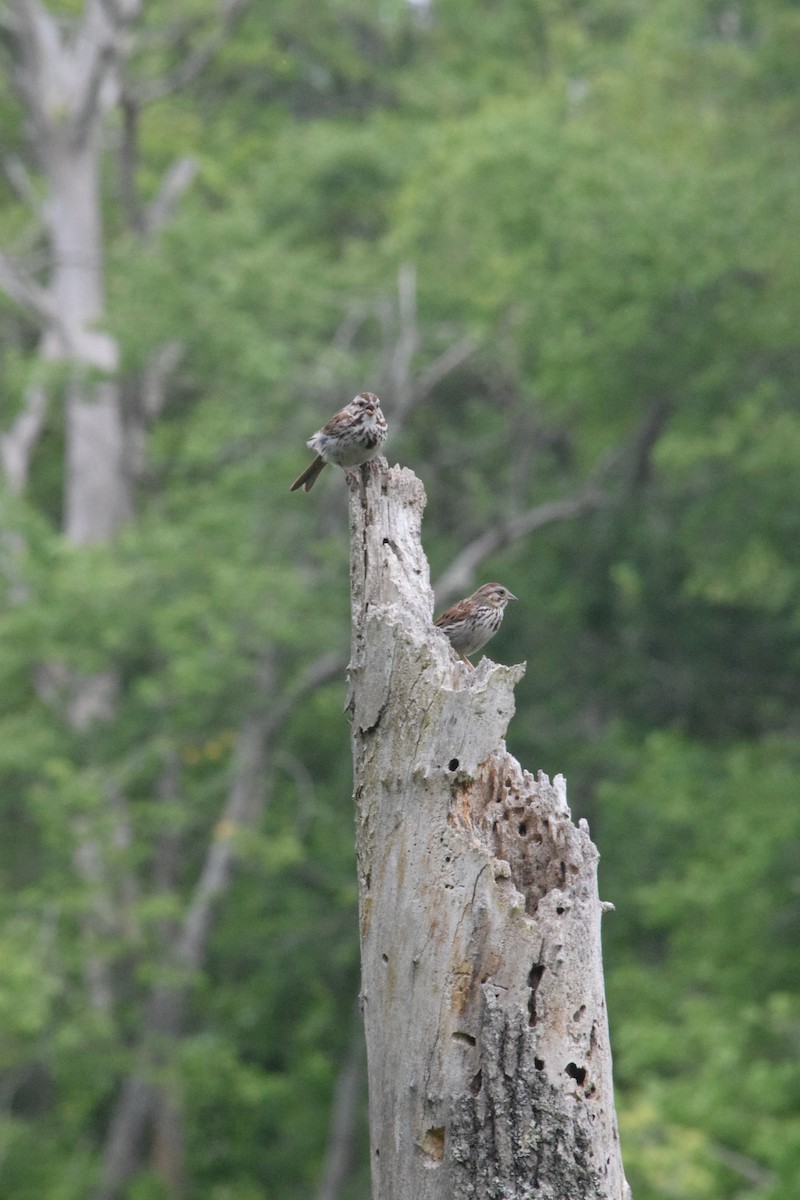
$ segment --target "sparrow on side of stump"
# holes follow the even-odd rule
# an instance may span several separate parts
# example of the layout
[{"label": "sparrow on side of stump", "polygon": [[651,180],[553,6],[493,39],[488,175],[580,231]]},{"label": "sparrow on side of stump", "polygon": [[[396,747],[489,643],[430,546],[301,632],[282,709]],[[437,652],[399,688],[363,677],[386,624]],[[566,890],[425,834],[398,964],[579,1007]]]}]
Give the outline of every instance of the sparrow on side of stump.
[{"label": "sparrow on side of stump", "polygon": [[379,397],[371,392],[365,391],[358,395],[338,412],[308,440],[307,445],[316,452],[316,457],[292,485],[290,490],[294,491],[301,487],[308,492],[327,463],[335,464],[346,470],[367,463],[379,453],[385,443],[387,434],[387,423],[381,410]]},{"label": "sparrow on side of stump", "polygon": [[473,668],[468,656],[474,654],[484,646],[500,628],[507,603],[519,599],[500,583],[490,582],[479,587],[471,596],[459,601],[435,619],[435,625],[445,633],[453,647],[468,667]]}]

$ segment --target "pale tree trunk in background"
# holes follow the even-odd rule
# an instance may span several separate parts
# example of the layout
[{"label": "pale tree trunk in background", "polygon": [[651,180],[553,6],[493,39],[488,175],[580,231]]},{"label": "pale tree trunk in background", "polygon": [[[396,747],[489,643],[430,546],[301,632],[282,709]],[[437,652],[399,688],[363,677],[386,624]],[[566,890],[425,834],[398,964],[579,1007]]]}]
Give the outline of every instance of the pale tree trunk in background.
[{"label": "pale tree trunk in background", "polygon": [[[44,182],[44,198],[38,208],[48,252],[47,280],[42,286],[4,256],[0,264],[0,284],[41,322],[40,356],[45,361],[65,363],[65,454],[63,476],[63,532],[67,541],[79,546],[109,541],[133,512],[131,449],[137,447],[124,423],[116,341],[101,327],[105,316],[104,251],[101,181],[104,125],[120,94],[121,71],[131,47],[129,28],[142,9],[140,0],[87,0],[80,15],[70,22],[56,16],[39,0],[13,0],[16,84],[26,109],[30,142]],[[110,1017],[115,1005],[114,982],[104,948],[112,938],[126,936],[136,895],[134,878],[109,865],[109,856],[131,842],[130,821],[125,797],[110,785],[108,801],[113,817],[111,832],[102,818],[99,830],[92,815],[73,820],[73,864],[87,891],[87,912],[82,921],[84,974],[89,1002],[95,1010]],[[88,732],[95,721],[108,722],[116,715],[119,680],[115,668],[84,675],[58,662],[47,662],[37,670],[37,691],[76,733]],[[42,387],[30,391],[21,415],[3,442],[2,463],[10,490],[22,491],[27,480],[30,458],[44,424],[47,403]],[[175,1194],[179,1194],[183,1156],[180,1112],[160,1096],[162,1119],[154,1146],[154,1165]]]},{"label": "pale tree trunk in background", "polygon": [[[73,544],[90,544],[109,539],[133,511],[129,472],[127,468],[119,385],[115,376],[119,350],[111,337],[95,327],[104,312],[102,227],[100,222],[99,145],[101,113],[96,111],[84,145],[76,149],[60,128],[48,140],[42,163],[54,198],[48,215],[54,263],[52,291],[69,336],[68,360],[72,368],[66,399],[66,456],[64,482],[64,534]],[[105,379],[92,378],[96,373],[109,374]]]},{"label": "pale tree trunk in background", "polygon": [[[48,248],[47,282],[43,287],[4,261],[3,277],[24,303],[26,299],[42,323],[41,358],[66,364],[63,535],[76,546],[109,540],[134,509],[117,370],[118,348],[114,339],[100,327],[104,314],[104,254],[101,206],[101,159],[105,119],[118,100],[121,68],[129,49],[127,29],[140,12],[140,0],[86,0],[81,17],[68,26],[38,0],[12,0],[17,52],[14,78],[26,108],[30,141],[46,187],[39,209]],[[88,817],[74,821],[74,869],[86,884],[90,903],[83,921],[85,978],[90,1002],[97,1011],[110,1015],[115,993],[102,943],[117,932],[124,917],[109,878],[108,848]],[[115,716],[118,691],[117,672],[112,669],[86,675],[55,662],[42,664],[36,681],[41,696],[58,705],[66,723],[79,732]],[[45,401],[39,388],[28,395],[24,413],[29,435],[12,443],[16,458],[6,457],[10,485],[20,491],[28,472],[28,461],[44,421]],[[110,800],[116,826],[111,839],[115,845],[129,844],[131,836],[125,799],[119,795]]]},{"label": "pale tree trunk in background", "polygon": [[443,634],[434,628],[427,564],[419,542],[424,490],[410,470],[386,469],[382,462],[364,493],[354,489],[351,501],[352,648],[350,709],[353,735],[362,961],[362,997],[367,1043],[373,1200],[524,1200],[625,1200],[629,1195],[619,1152],[603,981],[595,850],[584,822],[572,824],[561,777],[532,779],[506,751],[502,740],[514,709],[513,688],[525,669],[482,662],[473,673],[457,660]]},{"label": "pale tree trunk in background", "polygon": [[62,23],[38,0],[13,0],[18,50],[16,80],[26,106],[32,143],[46,184],[46,196],[41,208],[51,261],[45,295],[50,310],[41,345],[42,358],[65,361],[69,369],[65,413],[64,533],[73,544],[88,544],[108,539],[132,513],[130,474],[127,468],[119,386],[115,377],[119,351],[113,338],[99,327],[104,314],[104,266],[100,179],[104,119],[119,97],[119,70],[128,52],[127,27],[140,14],[140,0],[87,0],[82,17],[71,32],[62,32]]},{"label": "pale tree trunk in background", "polygon": [[[101,190],[106,120],[126,96],[126,111],[139,112],[123,73],[135,44],[132,27],[142,10],[142,0],[85,0],[81,14],[56,16],[39,0],[10,0],[10,27],[15,45],[14,81],[25,108],[30,147],[45,186],[42,197],[20,160],[5,161],[6,172],[42,227],[47,250],[46,282],[40,283],[24,266],[0,251],[0,287],[41,325],[40,355],[43,361],[66,363],[65,405],[64,534],[76,546],[109,540],[133,512],[133,483],[141,466],[141,445],[146,425],[161,410],[165,377],[180,358],[181,348],[172,341],[157,349],[140,382],[138,401],[126,415],[117,373],[119,354],[116,340],[102,327],[105,316],[104,239]],[[41,382],[30,386],[18,416],[0,436],[0,466],[9,490],[19,494],[26,487],[31,457],[46,422],[47,397]],[[120,169],[128,208],[135,208],[143,237],[157,232],[169,218],[177,200],[194,177],[194,163],[180,158],[167,169],[160,189],[146,209],[134,204],[131,194],[136,167],[135,149],[128,141]],[[190,57],[199,70],[221,41],[213,40],[207,54]],[[241,0],[231,0],[227,9],[241,8]]]}]

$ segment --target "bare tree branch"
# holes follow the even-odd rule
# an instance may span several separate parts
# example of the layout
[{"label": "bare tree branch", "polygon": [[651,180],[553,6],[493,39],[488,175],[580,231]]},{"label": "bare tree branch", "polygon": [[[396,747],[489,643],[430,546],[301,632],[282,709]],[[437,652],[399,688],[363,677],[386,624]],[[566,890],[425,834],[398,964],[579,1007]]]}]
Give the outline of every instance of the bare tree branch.
[{"label": "bare tree branch", "polygon": [[23,604],[30,598],[30,586],[25,569],[27,544],[23,535],[13,528],[8,527],[0,530],[0,577],[4,585],[4,598],[7,604],[15,607]]},{"label": "bare tree branch", "polygon": [[[268,748],[297,705],[320,686],[336,677],[344,667],[344,656],[332,653],[320,657],[311,664],[266,720],[260,712],[254,713],[246,722],[237,747],[233,782],[193,895],[184,918],[176,949],[178,959],[185,967],[196,968],[202,960],[215,898],[226,888],[236,850],[235,835],[241,828],[251,826],[264,804],[263,780]],[[270,662],[262,664],[259,692],[268,696],[273,685]]]},{"label": "bare tree branch", "polygon": [[17,156],[3,157],[3,168],[6,175],[20,199],[29,207],[39,222],[43,224],[43,202],[24,163]]},{"label": "bare tree branch", "polygon": [[358,303],[351,306],[350,310],[340,323],[332,339],[332,345],[338,349],[349,350],[356,335],[363,326],[371,311],[367,305]]},{"label": "bare tree branch", "polygon": [[159,1094],[157,1112],[154,1122],[153,1161],[156,1174],[166,1184],[166,1194],[172,1200],[179,1200],[186,1195],[185,1146],[185,1131],[182,1107],[166,1089],[162,1089]]},{"label": "bare tree branch", "polygon": [[187,156],[177,160],[166,170],[157,194],[146,208],[140,203],[135,182],[135,176],[138,154],[138,121],[141,104],[130,88],[126,86],[120,99],[122,126],[119,150],[119,168],[120,196],[129,227],[136,233],[143,236],[151,236],[163,229],[171,217],[178,202],[197,174],[197,161]]},{"label": "bare tree branch", "polygon": [[108,903],[109,890],[104,862],[95,837],[85,817],[73,821],[73,835],[77,840],[73,853],[73,862],[76,872],[87,888],[89,904],[80,921],[83,942],[82,963],[87,994],[92,1009],[108,1019],[113,1012],[114,994],[108,960],[99,950],[100,943],[108,940],[114,930]]},{"label": "bare tree branch", "polygon": [[184,157],[175,161],[165,173],[158,192],[145,211],[144,218],[144,234],[151,235],[160,231],[170,219],[179,200],[194,179],[198,168],[196,160],[189,157]]},{"label": "bare tree branch", "polygon": [[648,481],[650,475],[652,452],[668,421],[673,408],[670,398],[659,396],[652,400],[646,414],[628,448],[623,450],[623,459],[627,462],[626,481],[629,492],[633,492]]},{"label": "bare tree branch", "polygon": [[177,339],[172,339],[156,348],[143,371],[141,389],[141,408],[147,420],[153,421],[160,415],[164,408],[166,400],[166,386],[169,379],[183,358],[186,348],[184,343]]},{"label": "bare tree branch", "polygon": [[751,1184],[759,1188],[767,1188],[775,1182],[775,1173],[748,1157],[721,1144],[711,1144],[710,1149],[712,1154],[717,1160]]},{"label": "bare tree branch", "polygon": [[121,127],[118,151],[120,199],[128,227],[137,234],[143,234],[145,226],[144,213],[136,185],[136,170],[138,159],[138,135],[139,105],[126,83],[122,84],[120,99]]},{"label": "bare tree branch", "polygon": [[442,604],[471,590],[477,569],[485,559],[517,540],[553,523],[572,519],[611,504],[611,496],[608,481],[611,476],[620,481],[628,494],[645,483],[649,474],[652,451],[667,423],[672,407],[668,400],[657,398],[651,405],[640,425],[628,443],[616,448],[597,463],[585,488],[574,497],[545,503],[500,522],[469,543],[456,557],[434,585],[438,604]]},{"label": "bare tree branch", "polygon": [[553,523],[572,519],[600,507],[604,499],[600,492],[591,488],[573,498],[545,503],[500,522],[472,541],[459,553],[436,583],[435,588],[438,605],[445,604],[454,597],[471,591],[477,569],[484,560],[515,541]]},{"label": "bare tree branch", "polygon": [[197,47],[170,73],[141,85],[136,90],[136,98],[140,104],[151,103],[185,86],[199,76],[206,68],[225,44],[233,26],[249,5],[250,0],[228,0],[223,7],[221,26],[204,44]]},{"label": "bare tree branch", "polygon": [[351,1172],[359,1113],[359,1104],[366,1081],[364,1029],[359,1007],[356,1006],[349,1046],[336,1083],[332,1100],[329,1132],[322,1173],[322,1178],[315,1200],[338,1200],[343,1186]]},{"label": "bare tree branch", "polygon": [[[133,1071],[124,1082],[120,1096],[113,1112],[103,1157],[100,1182],[95,1193],[95,1200],[111,1200],[119,1194],[119,1188],[135,1171],[137,1163],[138,1145],[154,1111],[158,1109],[158,1092],[151,1078],[151,1069],[144,1049],[140,1049]],[[152,1021],[152,1013],[147,1013],[150,1031],[155,1031]]]},{"label": "bare tree branch", "polygon": [[37,283],[25,269],[0,250],[0,287],[10,299],[25,309],[48,329],[57,331],[64,337],[64,329],[55,304],[48,290]]},{"label": "bare tree branch", "polygon": [[264,698],[272,696],[274,684],[271,661],[265,657],[257,685],[259,701],[240,734],[231,787],[195,888],[173,945],[165,949],[163,965],[173,970],[179,966],[187,973],[187,983],[170,986],[157,984],[151,993],[141,1027],[141,1037],[131,1072],[125,1080],[111,1118],[95,1200],[111,1200],[136,1168],[142,1136],[160,1111],[162,1092],[153,1081],[153,1071],[165,1057],[168,1042],[180,1034],[189,974],[202,964],[212,921],[215,902],[228,885],[235,857],[237,831],[252,826],[267,802],[265,773],[268,750],[298,704],[318,687],[336,677],[343,669],[346,657],[331,652],[316,659],[266,716],[261,710]]},{"label": "bare tree branch", "polygon": [[401,420],[412,407],[414,400],[414,390],[411,371],[412,360],[420,341],[416,315],[416,270],[414,264],[406,263],[401,266],[398,272],[397,289],[397,312],[399,328],[390,359],[388,372],[393,394],[396,421]]},{"label": "bare tree branch", "polygon": [[393,426],[394,430],[400,429],[415,407],[431,393],[439,382],[456,369],[477,350],[477,341],[470,335],[459,339],[439,355],[415,378],[412,373],[412,359],[422,343],[417,318],[416,291],[416,270],[413,264],[402,264],[398,272],[396,313],[387,300],[377,308],[377,315],[384,328],[384,336],[389,341],[391,326],[398,325],[391,350],[383,354],[386,362],[384,369],[391,390]]},{"label": "bare tree branch", "polygon": [[[76,34],[74,44],[74,62],[77,77],[83,85],[76,90],[73,105],[73,141],[76,147],[83,146],[103,108],[108,108],[119,99],[119,79],[117,73],[111,70],[130,54],[131,44],[124,36],[124,31],[141,13],[143,0],[87,0],[83,20]],[[108,94],[103,96],[104,88]]]},{"label": "bare tree branch", "polygon": [[414,388],[414,405],[425,399],[431,393],[441,380],[445,378],[473,355],[478,347],[477,340],[471,335],[467,335],[449,347],[441,354],[419,375]]},{"label": "bare tree branch", "polygon": [[109,76],[109,71],[117,59],[120,49],[112,13],[100,0],[88,1],[85,9],[83,22],[76,35],[73,65],[80,80],[80,87],[73,92],[71,142],[75,149],[81,149],[96,126],[101,107],[100,100],[102,90]]},{"label": "bare tree branch", "polygon": [[47,408],[47,397],[44,387],[37,384],[27,389],[23,408],[14,421],[8,431],[0,435],[0,465],[9,491],[15,495],[20,495],[26,487],[32,453],[44,428]]},{"label": "bare tree branch", "polygon": [[82,148],[97,122],[98,114],[116,100],[116,94],[109,91],[104,100],[104,90],[111,82],[111,69],[130,48],[121,33],[141,12],[141,0],[129,0],[114,3],[110,0],[86,0],[82,19],[70,40],[62,35],[57,18],[38,0],[12,0],[15,23],[15,33],[20,52],[17,67],[17,85],[24,98],[31,117],[41,133],[54,122],[54,114],[69,113],[69,139],[76,150]]},{"label": "bare tree branch", "polygon": [[100,0],[101,5],[105,8],[111,19],[114,23],[121,26],[133,22],[142,12],[142,0]]},{"label": "bare tree branch", "polygon": [[20,50],[15,73],[18,87],[24,99],[30,118],[40,131],[45,123],[45,110],[52,99],[53,91],[62,73],[58,70],[61,41],[55,18],[38,0],[11,0],[14,23],[14,33]]}]

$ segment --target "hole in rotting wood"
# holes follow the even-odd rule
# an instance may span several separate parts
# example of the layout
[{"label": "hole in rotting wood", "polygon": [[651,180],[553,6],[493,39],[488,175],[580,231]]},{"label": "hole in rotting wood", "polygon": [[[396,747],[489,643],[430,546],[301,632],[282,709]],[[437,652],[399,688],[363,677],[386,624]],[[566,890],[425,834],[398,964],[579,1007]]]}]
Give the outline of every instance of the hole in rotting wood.
[{"label": "hole in rotting wood", "polygon": [[480,1069],[473,1077],[470,1083],[470,1091],[473,1096],[476,1096],[480,1093],[482,1085],[482,1072]]},{"label": "hole in rotting wood", "polygon": [[384,963],[388,963],[389,959],[388,960],[388,956],[385,952],[382,955],[382,960]]},{"label": "hole in rotting wood", "polygon": [[527,832],[527,826],[525,822],[521,822],[518,826],[518,832],[521,837],[525,836]]},{"label": "hole in rotting wood", "polygon": [[565,910],[564,906],[557,906],[556,909],[556,913],[559,915],[563,915],[566,910]]},{"label": "hole in rotting wood", "polygon": [[473,1036],[463,1031],[456,1031],[451,1035],[454,1041],[460,1042],[472,1047],[476,1046],[476,1038]]},{"label": "hole in rotting wood", "polygon": [[425,1133],[421,1143],[421,1147],[428,1160],[427,1165],[432,1166],[438,1165],[443,1160],[444,1154],[445,1131],[444,1127],[431,1127]]},{"label": "hole in rotting wood", "polygon": [[458,758],[451,758],[448,764],[448,771],[454,772],[458,769],[460,764]]},{"label": "hole in rotting wood", "polygon": [[569,1062],[565,1068],[565,1073],[576,1081],[580,1087],[583,1085],[586,1077],[586,1069],[578,1066],[573,1062]]},{"label": "hole in rotting wood", "polygon": [[538,962],[534,962],[529,973],[528,980],[528,985],[530,989],[530,993],[528,1005],[529,1025],[534,1027],[537,1019],[536,1008],[536,994],[544,972],[544,964]]},{"label": "hole in rotting wood", "polygon": [[542,1071],[544,1068],[544,1060],[538,1057],[534,1057],[534,1066],[537,1071]]},{"label": "hole in rotting wood", "polygon": [[581,1005],[578,1009],[573,1015],[573,1021],[578,1022],[582,1018],[586,1011],[586,1005]]}]

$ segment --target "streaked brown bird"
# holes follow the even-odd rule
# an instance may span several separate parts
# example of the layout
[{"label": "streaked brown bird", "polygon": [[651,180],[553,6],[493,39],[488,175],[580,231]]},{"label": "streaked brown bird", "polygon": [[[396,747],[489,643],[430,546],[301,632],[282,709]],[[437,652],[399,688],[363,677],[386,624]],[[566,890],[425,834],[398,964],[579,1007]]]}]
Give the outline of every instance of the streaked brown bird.
[{"label": "streaked brown bird", "polygon": [[294,491],[301,487],[308,493],[327,462],[347,469],[357,467],[369,461],[378,454],[386,441],[387,424],[382,412],[378,396],[371,392],[366,391],[361,393],[332,417],[329,421],[308,440],[307,445],[316,452],[316,457],[292,485],[290,490]]},{"label": "streaked brown bird", "polygon": [[435,620],[435,625],[442,629],[461,658],[472,669],[468,656],[474,654],[483,647],[500,628],[507,603],[518,598],[501,584],[490,581],[478,588],[473,594],[450,607]]}]

